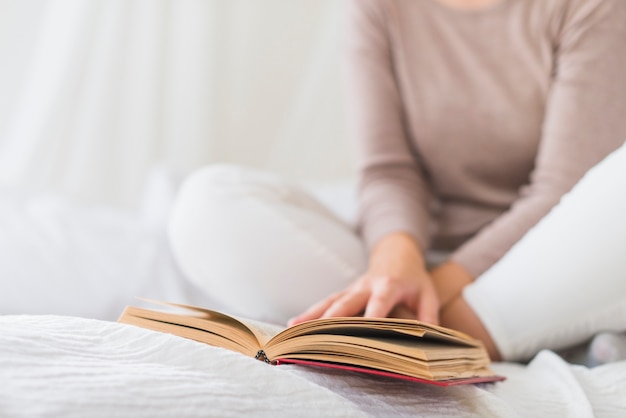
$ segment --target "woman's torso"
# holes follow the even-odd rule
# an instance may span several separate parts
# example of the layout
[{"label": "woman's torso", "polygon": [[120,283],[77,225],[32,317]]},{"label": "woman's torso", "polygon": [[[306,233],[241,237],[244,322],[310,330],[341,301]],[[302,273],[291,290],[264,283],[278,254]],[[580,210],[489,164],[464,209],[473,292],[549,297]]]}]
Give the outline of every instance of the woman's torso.
[{"label": "woman's torso", "polygon": [[542,124],[553,73],[559,32],[566,10],[568,0],[501,0],[490,6],[477,10],[457,10],[434,0],[398,0],[390,2],[388,19],[394,67],[402,98],[410,141],[437,199],[435,213],[438,226],[438,236],[445,246],[455,246],[509,208],[518,196],[522,186],[528,183],[542,135]]}]

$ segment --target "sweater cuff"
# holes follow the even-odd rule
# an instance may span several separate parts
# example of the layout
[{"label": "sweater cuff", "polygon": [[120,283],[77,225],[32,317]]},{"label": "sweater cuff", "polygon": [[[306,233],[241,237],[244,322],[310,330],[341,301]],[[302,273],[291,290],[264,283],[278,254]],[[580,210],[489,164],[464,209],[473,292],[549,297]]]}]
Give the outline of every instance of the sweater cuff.
[{"label": "sweater cuff", "polygon": [[466,244],[460,247],[457,251],[452,254],[451,259],[454,262],[458,264],[462,267],[475,279],[482,275],[485,272],[500,259],[502,255],[501,252],[495,252],[491,253],[483,251],[477,251],[475,246]]},{"label": "sweater cuff", "polygon": [[373,219],[371,217],[365,222],[359,222],[359,230],[369,251],[383,238],[388,235],[394,233],[406,233],[415,239],[421,251],[423,252],[427,251],[430,245],[430,234],[428,230],[428,221],[421,222],[417,219],[409,219],[405,216],[395,213],[391,214],[382,214]]}]

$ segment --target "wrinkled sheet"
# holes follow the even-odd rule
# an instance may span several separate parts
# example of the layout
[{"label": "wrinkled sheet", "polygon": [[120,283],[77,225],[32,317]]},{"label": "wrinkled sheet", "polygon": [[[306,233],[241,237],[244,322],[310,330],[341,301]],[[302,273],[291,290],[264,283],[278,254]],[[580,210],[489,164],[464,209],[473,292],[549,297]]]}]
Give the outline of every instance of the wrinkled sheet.
[{"label": "wrinkled sheet", "polygon": [[565,417],[622,417],[626,408],[626,361],[592,369],[570,365],[552,352],[542,352],[527,366],[500,363],[493,366],[496,371],[507,376],[507,381],[495,384],[442,388],[352,373],[287,365],[274,367],[242,355],[177,337],[116,323],[72,317],[34,315],[8,316],[0,316],[0,416],[14,417],[47,416],[103,417],[118,416],[148,417],[311,416],[397,416]]}]

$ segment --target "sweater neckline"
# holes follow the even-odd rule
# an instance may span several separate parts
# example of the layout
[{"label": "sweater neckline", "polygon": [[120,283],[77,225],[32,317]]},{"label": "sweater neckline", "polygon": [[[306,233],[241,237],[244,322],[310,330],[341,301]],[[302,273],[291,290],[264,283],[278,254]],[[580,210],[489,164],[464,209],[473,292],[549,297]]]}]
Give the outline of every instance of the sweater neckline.
[{"label": "sweater neckline", "polygon": [[435,7],[447,13],[452,14],[463,16],[477,16],[495,13],[507,6],[512,0],[499,0],[495,1],[491,4],[482,7],[474,8],[469,8],[455,7],[451,5],[445,3],[440,0],[425,0],[430,3]]}]

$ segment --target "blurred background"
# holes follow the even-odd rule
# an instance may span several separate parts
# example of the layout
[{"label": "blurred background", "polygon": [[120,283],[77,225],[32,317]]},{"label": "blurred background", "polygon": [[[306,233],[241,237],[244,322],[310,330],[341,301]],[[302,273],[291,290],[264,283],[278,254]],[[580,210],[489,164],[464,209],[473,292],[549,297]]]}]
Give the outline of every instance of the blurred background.
[{"label": "blurred background", "polygon": [[268,169],[295,180],[323,182],[352,178],[353,174],[345,132],[341,77],[342,1],[333,0],[0,0],[0,187],[57,193],[84,202],[132,209],[138,206],[142,191],[151,172],[164,169],[181,176],[202,165],[221,161]]},{"label": "blurred background", "polygon": [[136,303],[136,296],[213,306],[210,296],[199,292],[182,276],[169,250],[164,226],[181,178],[194,169],[212,163],[232,163],[271,171],[292,180],[318,189],[318,197],[343,204],[347,219],[355,212],[352,195],[332,186],[351,183],[354,177],[345,134],[342,79],[342,0],[0,0],[0,314],[61,314],[115,320],[126,305]]}]

